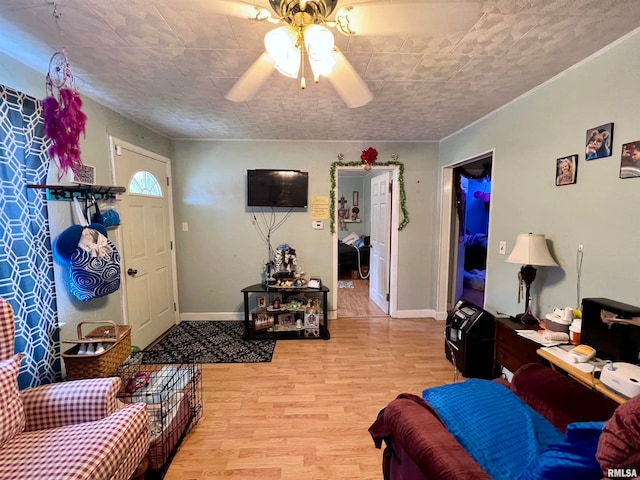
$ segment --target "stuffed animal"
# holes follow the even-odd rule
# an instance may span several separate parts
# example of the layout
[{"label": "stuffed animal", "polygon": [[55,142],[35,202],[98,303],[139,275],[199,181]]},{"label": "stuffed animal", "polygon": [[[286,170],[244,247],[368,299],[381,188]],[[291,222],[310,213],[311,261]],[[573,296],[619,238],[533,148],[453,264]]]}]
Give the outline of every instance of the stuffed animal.
[{"label": "stuffed animal", "polygon": [[586,160],[606,157],[610,156],[610,152],[607,141],[609,134],[606,130],[600,129],[595,129],[591,131],[586,147]]}]

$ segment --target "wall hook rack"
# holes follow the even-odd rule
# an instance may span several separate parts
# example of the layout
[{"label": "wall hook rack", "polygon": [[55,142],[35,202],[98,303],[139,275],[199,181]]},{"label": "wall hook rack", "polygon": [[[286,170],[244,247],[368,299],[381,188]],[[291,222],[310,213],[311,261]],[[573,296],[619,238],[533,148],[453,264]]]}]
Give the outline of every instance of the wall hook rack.
[{"label": "wall hook rack", "polygon": [[126,188],[119,186],[95,185],[27,185],[27,188],[43,189],[46,190],[46,196],[47,200],[71,200],[74,198],[85,199],[90,196],[96,199],[113,199],[119,194],[126,193]]}]

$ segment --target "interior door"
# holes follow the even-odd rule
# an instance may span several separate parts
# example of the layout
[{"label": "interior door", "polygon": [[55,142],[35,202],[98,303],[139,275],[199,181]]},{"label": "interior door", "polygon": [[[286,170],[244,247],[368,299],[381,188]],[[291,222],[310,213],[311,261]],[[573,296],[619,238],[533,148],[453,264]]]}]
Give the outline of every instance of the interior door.
[{"label": "interior door", "polygon": [[125,317],[132,328],[132,342],[142,348],[146,347],[177,322],[177,310],[175,302],[175,278],[173,265],[169,186],[169,163],[137,149],[132,149],[116,143],[115,150],[116,182],[127,187],[127,192],[121,196],[122,201],[119,206],[121,221],[123,275],[125,286]]},{"label": "interior door", "polygon": [[389,314],[389,277],[390,227],[391,197],[390,193],[391,171],[384,171],[371,177],[371,237],[370,266],[369,296],[385,313]]}]

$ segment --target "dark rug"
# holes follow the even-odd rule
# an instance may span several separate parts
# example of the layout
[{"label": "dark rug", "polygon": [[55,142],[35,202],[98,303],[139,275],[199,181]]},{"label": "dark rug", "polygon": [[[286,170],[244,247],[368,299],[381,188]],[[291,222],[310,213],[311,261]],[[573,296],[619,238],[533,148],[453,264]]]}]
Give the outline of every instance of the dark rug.
[{"label": "dark rug", "polygon": [[244,321],[184,321],[174,327],[161,339],[159,343],[147,350],[141,361],[146,364],[157,363],[161,364],[176,363],[249,363],[271,362],[276,340],[244,340]]}]

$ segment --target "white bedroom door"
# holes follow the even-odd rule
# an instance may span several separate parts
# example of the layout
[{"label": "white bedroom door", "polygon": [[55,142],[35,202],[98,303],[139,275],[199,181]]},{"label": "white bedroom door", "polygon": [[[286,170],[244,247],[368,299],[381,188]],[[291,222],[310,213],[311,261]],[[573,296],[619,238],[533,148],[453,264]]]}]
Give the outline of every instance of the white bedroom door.
[{"label": "white bedroom door", "polygon": [[369,297],[382,309],[385,314],[389,314],[389,266],[390,244],[390,226],[391,198],[390,191],[391,171],[384,171],[372,177],[370,181],[371,185],[371,237],[370,266]]}]

